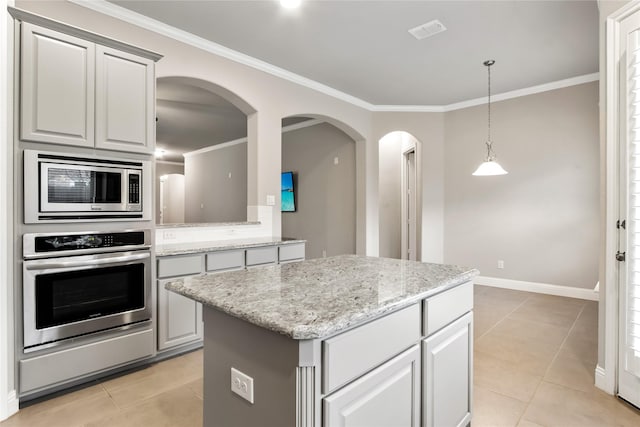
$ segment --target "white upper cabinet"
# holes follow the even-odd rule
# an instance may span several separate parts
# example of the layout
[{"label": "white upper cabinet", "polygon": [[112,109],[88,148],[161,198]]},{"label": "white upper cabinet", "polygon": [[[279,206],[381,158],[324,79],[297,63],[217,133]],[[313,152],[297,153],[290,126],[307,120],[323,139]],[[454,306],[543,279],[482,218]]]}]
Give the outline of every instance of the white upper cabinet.
[{"label": "white upper cabinet", "polygon": [[26,23],[22,26],[21,121],[21,139],[25,140],[94,147],[94,104],[95,44],[91,42]]},{"label": "white upper cabinet", "polygon": [[139,153],[153,153],[155,142],[155,63],[161,56],[151,52],[18,10],[12,9],[12,14],[22,21],[20,45],[21,58],[20,87],[20,140],[70,145]]},{"label": "white upper cabinet", "polygon": [[96,57],[96,147],[100,148],[127,151],[151,152],[153,148],[151,142],[154,132],[154,65],[153,61],[103,46],[97,46]]}]

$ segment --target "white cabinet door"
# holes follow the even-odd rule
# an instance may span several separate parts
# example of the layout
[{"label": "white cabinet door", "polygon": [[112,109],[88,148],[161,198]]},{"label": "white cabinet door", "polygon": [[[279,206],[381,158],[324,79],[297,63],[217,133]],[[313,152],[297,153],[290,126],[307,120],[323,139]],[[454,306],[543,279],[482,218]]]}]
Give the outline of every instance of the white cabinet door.
[{"label": "white cabinet door", "polygon": [[158,349],[163,350],[180,345],[195,341],[202,340],[203,334],[202,309],[202,305],[188,298],[165,289],[164,285],[167,281],[160,280],[158,283],[158,313],[157,317],[158,321]]},{"label": "white cabinet door", "polygon": [[27,23],[22,23],[21,78],[21,127],[20,138],[25,140],[94,147],[94,107],[95,45],[90,42],[43,28]]},{"label": "white cabinet door", "polygon": [[465,426],[471,421],[472,411],[473,346],[472,311],[465,315],[423,341],[423,427],[460,426]]},{"label": "white cabinet door", "polygon": [[416,345],[403,353],[341,389],[323,399],[323,427],[418,427],[420,417],[420,347]]},{"label": "white cabinet door", "polygon": [[96,53],[96,147],[106,149],[149,153],[153,151],[155,122],[155,96],[154,61],[106,47],[97,45]]}]

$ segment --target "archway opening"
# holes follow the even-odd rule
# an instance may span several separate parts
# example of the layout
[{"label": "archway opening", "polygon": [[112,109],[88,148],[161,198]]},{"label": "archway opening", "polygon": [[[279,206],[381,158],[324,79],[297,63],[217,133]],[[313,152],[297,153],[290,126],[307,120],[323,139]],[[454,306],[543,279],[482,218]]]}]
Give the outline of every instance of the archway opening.
[{"label": "archway opening", "polygon": [[421,144],[413,135],[404,131],[395,131],[387,134],[379,140],[379,255],[383,257],[414,260],[421,260],[421,234],[422,179]]}]

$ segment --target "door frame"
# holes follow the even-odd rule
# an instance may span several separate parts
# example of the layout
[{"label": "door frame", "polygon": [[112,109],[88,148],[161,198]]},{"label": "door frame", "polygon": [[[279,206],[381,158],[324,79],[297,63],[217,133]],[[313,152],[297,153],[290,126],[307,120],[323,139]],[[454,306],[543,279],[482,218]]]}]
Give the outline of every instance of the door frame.
[{"label": "door frame", "polygon": [[[618,59],[618,53],[623,39],[621,33],[621,24],[627,17],[640,10],[640,2],[631,2],[606,18],[605,65],[604,93],[606,100],[604,141],[601,142],[601,153],[604,157],[601,161],[601,188],[605,193],[604,204],[601,208],[603,227],[603,244],[601,250],[601,266],[600,281],[604,285],[601,289],[599,300],[599,351],[598,364],[595,371],[595,386],[610,394],[617,394],[618,388],[619,304],[618,306],[619,262],[614,258],[618,247],[618,231],[615,224],[618,219],[620,198],[619,167],[620,144],[619,127],[620,114],[619,107],[620,98],[618,91],[620,85]],[[601,87],[603,86],[601,74]]]},{"label": "door frame", "polygon": [[413,153],[414,191],[411,196],[414,202],[413,207],[414,232],[415,234],[414,260],[419,260],[418,241],[419,243],[418,234],[418,167],[417,144],[411,144],[411,146],[402,152],[401,179],[401,259],[412,259],[408,253],[408,248],[410,239],[410,235],[408,225],[408,216],[409,212],[408,205],[409,199],[408,194],[409,186],[408,167],[409,155]]}]

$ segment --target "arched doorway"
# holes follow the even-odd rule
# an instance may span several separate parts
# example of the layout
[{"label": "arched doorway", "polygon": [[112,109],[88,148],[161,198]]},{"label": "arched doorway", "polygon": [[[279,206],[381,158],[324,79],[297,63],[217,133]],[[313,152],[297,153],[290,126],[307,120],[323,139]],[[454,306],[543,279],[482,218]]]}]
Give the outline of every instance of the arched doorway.
[{"label": "arched doorway", "polygon": [[307,258],[317,258],[343,254],[356,254],[357,212],[356,142],[354,138],[325,118],[305,116],[289,116],[282,120],[282,172],[293,172],[295,208],[290,212],[282,211],[282,235],[307,239],[306,254]]},{"label": "arched doorway", "polygon": [[421,208],[422,202],[421,143],[408,132],[396,131],[387,134],[379,140],[379,255],[383,257],[416,260],[421,260]]}]

